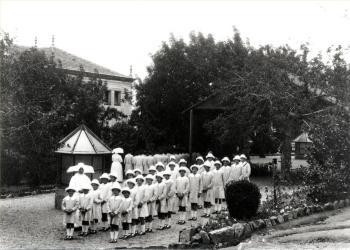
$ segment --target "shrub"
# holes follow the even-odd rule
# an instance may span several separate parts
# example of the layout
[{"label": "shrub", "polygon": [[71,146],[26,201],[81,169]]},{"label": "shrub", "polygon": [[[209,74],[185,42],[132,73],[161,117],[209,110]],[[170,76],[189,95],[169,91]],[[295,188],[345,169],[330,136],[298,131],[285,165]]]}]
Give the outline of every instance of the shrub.
[{"label": "shrub", "polygon": [[260,203],[261,195],[258,186],[248,181],[238,181],[236,182],[232,181],[227,183],[225,187],[225,195],[228,209],[230,214],[233,218],[242,219],[249,219],[254,216],[255,216],[258,209]]}]

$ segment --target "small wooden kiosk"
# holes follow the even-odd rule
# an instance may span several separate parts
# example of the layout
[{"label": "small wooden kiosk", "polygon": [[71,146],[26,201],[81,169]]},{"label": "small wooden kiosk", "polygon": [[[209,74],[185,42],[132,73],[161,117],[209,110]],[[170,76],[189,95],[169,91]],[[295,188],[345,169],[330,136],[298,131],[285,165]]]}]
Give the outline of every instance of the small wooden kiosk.
[{"label": "small wooden kiosk", "polygon": [[306,155],[309,151],[310,146],[312,145],[312,141],[309,138],[307,133],[303,133],[293,140],[293,142],[295,145],[295,159],[306,159]]},{"label": "small wooden kiosk", "polygon": [[93,166],[95,173],[88,175],[91,179],[99,177],[103,172],[108,172],[111,164],[111,157],[112,151],[103,141],[88,128],[84,125],[81,125],[64,138],[59,142],[60,146],[55,152],[58,154],[56,186],[55,207],[59,210],[62,200],[65,195],[64,189],[68,186],[72,174],[67,174],[66,172],[68,168],[81,162],[87,165]]}]

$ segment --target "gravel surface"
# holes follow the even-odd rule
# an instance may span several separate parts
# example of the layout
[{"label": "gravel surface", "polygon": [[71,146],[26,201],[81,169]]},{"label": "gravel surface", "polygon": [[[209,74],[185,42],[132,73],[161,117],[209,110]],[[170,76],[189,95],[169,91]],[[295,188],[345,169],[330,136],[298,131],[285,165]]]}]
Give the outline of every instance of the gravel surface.
[{"label": "gravel surface", "polygon": [[[174,215],[172,219],[173,225],[171,229],[160,231],[156,230],[152,233],[126,240],[120,240],[114,244],[108,243],[109,239],[109,232],[99,232],[95,235],[90,235],[85,238],[79,237],[75,232],[75,239],[71,241],[64,241],[65,231],[63,223],[63,215],[62,211],[54,209],[54,193],[0,200],[0,249],[111,249],[115,247],[141,247],[161,245],[166,246],[169,244],[178,242],[179,232],[182,229],[188,227],[192,224],[204,223],[206,219],[199,219],[198,222],[188,222],[184,225],[178,225],[174,223],[178,220],[178,215]],[[263,196],[261,200],[264,200],[264,186],[271,186],[271,179],[263,178],[252,178],[251,180],[259,186]],[[157,218],[153,224],[154,229],[157,225]]]},{"label": "gravel surface", "polygon": [[[64,241],[65,231],[63,224],[63,217],[61,211],[54,209],[54,194],[45,194],[33,196],[0,200],[0,249],[111,249],[115,247],[134,247],[162,245],[166,246],[171,243],[177,243],[180,229],[190,226],[189,221],[184,225],[179,225],[175,224],[171,229],[160,231],[155,230],[155,232],[127,240],[120,240],[115,244],[108,243],[109,237],[109,232],[99,232],[95,235],[90,235],[85,238],[79,237],[75,232],[75,239],[71,241]],[[173,223],[178,218],[176,214],[173,219]],[[157,227],[157,220],[156,220],[153,227]]]}]

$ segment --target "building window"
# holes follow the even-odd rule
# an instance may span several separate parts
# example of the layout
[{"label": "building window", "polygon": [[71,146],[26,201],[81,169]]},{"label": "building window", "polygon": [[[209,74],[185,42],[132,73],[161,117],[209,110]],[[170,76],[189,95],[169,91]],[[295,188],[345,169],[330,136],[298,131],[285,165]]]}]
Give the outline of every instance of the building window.
[{"label": "building window", "polygon": [[121,92],[119,91],[114,91],[114,106],[120,106],[121,104]]},{"label": "building window", "polygon": [[111,91],[105,91],[104,103],[107,105],[111,105]]}]

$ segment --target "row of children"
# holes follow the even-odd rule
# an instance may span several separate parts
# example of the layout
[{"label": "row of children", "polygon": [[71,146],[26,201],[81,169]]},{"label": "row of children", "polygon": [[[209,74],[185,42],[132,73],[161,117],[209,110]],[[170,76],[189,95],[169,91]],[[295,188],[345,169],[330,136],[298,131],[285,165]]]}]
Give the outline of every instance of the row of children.
[{"label": "row of children", "polygon": [[[79,217],[82,227],[82,235],[86,236],[90,226],[90,232],[96,233],[97,223],[102,222],[102,230],[107,231],[110,225],[111,242],[117,242],[119,227],[123,230],[122,239],[142,235],[153,230],[153,217],[158,215],[159,223],[158,229],[163,230],[171,227],[171,215],[179,211],[179,219],[178,224],[186,224],[186,211],[190,210],[189,220],[197,220],[197,212],[199,208],[204,207],[204,213],[202,217],[209,217],[212,205],[214,205],[214,212],[220,211],[224,197],[224,186],[229,181],[248,177],[246,171],[242,171],[246,157],[242,155],[233,159],[233,165],[226,156],[221,162],[215,159],[212,154],[208,154],[205,163],[203,157],[196,157],[197,164],[190,166],[191,173],[187,167],[187,162],[182,158],[177,164],[172,157],[166,166],[161,162],[149,167],[147,176],[141,169],[130,170],[126,171],[126,180],[121,184],[117,182],[117,175],[104,173],[100,178],[101,184],[96,180],[91,181],[92,191],[87,185],[80,190],[75,190],[72,186],[67,188],[68,196],[63,199],[62,205],[65,215],[67,234],[66,239],[71,239],[74,231],[74,224]],[[80,191],[78,195],[75,191]]]}]

